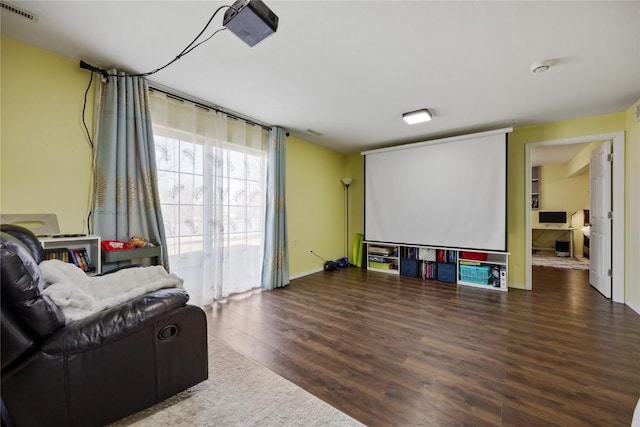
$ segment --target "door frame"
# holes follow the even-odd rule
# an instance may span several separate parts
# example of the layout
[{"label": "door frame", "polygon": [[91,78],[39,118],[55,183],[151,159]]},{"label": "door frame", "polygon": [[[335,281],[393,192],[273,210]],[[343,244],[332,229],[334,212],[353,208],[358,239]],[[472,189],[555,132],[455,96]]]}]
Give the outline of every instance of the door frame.
[{"label": "door frame", "polygon": [[525,144],[525,200],[525,289],[532,290],[532,254],[531,219],[531,150],[536,147],[573,144],[578,143],[587,143],[610,140],[612,141],[612,152],[614,158],[612,168],[612,188],[613,208],[612,231],[612,301],[624,304],[625,253],[625,236],[624,232],[625,222],[625,134],[623,130],[609,133],[535,142]]}]

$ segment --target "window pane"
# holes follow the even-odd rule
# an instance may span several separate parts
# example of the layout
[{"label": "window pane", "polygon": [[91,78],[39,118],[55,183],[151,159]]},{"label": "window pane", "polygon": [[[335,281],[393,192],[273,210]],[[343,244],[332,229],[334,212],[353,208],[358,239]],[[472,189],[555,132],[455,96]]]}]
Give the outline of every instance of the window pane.
[{"label": "window pane", "polygon": [[232,150],[230,150],[228,155],[229,167],[229,176],[233,178],[240,178],[244,179],[246,175],[246,170],[245,157],[243,152]]},{"label": "window pane", "polygon": [[176,140],[168,138],[162,136],[154,135],[156,155],[156,161],[158,170],[176,170],[178,165],[178,148],[179,144]]},{"label": "window pane", "polygon": [[204,199],[205,193],[204,195],[205,188],[203,184],[203,175],[193,175],[193,203],[201,205],[204,204]]},{"label": "window pane", "polygon": [[165,231],[167,238],[171,237],[175,237],[179,236],[179,207],[176,205],[162,205],[161,208],[165,227]]},{"label": "window pane", "polygon": [[173,172],[163,171],[158,171],[158,188],[160,200],[161,204],[169,204],[178,203],[179,199],[178,197],[179,195],[178,189],[179,183],[178,174]]},{"label": "window pane", "polygon": [[229,199],[229,204],[235,206],[246,206],[247,202],[247,182],[243,180],[235,179],[229,179],[229,192],[230,190]]},{"label": "window pane", "polygon": [[248,204],[252,206],[262,206],[264,198],[264,194],[263,190],[264,184],[260,182],[247,182],[248,192]]},{"label": "window pane", "polygon": [[168,237],[166,238],[167,248],[167,254],[171,256],[172,255],[177,255],[180,253],[179,250],[179,238],[177,237]]},{"label": "window pane", "polygon": [[261,231],[263,229],[264,221],[264,214],[263,216],[264,209],[261,207],[250,207],[247,212],[248,212],[247,219],[248,217],[247,226],[247,231],[253,232],[257,231]]},{"label": "window pane", "polygon": [[193,175],[189,174],[181,173],[179,176],[180,183],[179,198],[179,204],[194,204]]},{"label": "window pane", "polygon": [[196,154],[195,148],[193,143],[184,141],[181,141],[180,148],[180,171],[183,172],[193,173],[195,164]]},{"label": "window pane", "polygon": [[180,244],[179,246],[180,254],[183,254],[195,252],[199,252],[203,251],[203,236],[199,235],[194,236],[185,236],[180,238]]},{"label": "window pane", "polygon": [[247,179],[254,181],[261,181],[263,178],[263,163],[262,158],[263,157],[249,154],[247,156]]},{"label": "window pane", "polygon": [[246,244],[252,247],[256,247],[261,248],[263,243],[263,233],[261,232],[251,232],[253,233],[248,233],[246,239]]},{"label": "window pane", "polygon": [[203,234],[203,210],[202,206],[186,205],[180,205],[179,209],[180,213],[180,226],[179,230],[181,236],[189,236]]},{"label": "window pane", "polygon": [[245,217],[246,213],[246,207],[229,207],[229,223],[228,232],[231,233],[245,232],[247,224]]},{"label": "window pane", "polygon": [[194,147],[194,173],[201,175],[203,174],[204,156],[204,149],[202,144],[194,144],[193,149]]}]

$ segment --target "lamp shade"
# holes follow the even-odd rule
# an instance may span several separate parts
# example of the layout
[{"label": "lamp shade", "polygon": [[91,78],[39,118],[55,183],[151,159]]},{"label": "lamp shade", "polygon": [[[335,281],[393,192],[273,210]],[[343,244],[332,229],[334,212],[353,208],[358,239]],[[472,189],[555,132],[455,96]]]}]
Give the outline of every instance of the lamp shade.
[{"label": "lamp shade", "polygon": [[352,181],[352,178],[342,178],[341,180],[343,184],[343,185],[347,186],[347,187],[351,185]]}]

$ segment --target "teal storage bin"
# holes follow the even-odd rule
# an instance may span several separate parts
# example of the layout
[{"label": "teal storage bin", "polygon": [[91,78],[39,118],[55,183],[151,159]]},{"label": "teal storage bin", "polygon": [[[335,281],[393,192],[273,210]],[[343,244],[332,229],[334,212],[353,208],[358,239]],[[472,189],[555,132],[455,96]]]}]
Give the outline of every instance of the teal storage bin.
[{"label": "teal storage bin", "polygon": [[491,277],[491,267],[487,265],[468,265],[460,264],[460,277],[462,281],[475,284],[484,285],[488,285]]}]

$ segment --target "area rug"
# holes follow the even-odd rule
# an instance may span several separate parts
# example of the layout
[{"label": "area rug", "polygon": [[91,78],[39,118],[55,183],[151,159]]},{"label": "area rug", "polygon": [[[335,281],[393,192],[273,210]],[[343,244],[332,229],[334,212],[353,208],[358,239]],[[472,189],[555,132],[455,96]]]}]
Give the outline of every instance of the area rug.
[{"label": "area rug", "polygon": [[534,254],[532,257],[532,265],[537,266],[542,266],[566,269],[570,269],[589,270],[590,266],[589,259],[583,258],[579,259],[575,258],[561,257],[549,256]]},{"label": "area rug", "polygon": [[112,424],[112,426],[185,426],[336,426],[362,426],[362,424],[254,361],[238,353],[219,340],[209,336],[209,379],[187,390],[152,407]]}]

